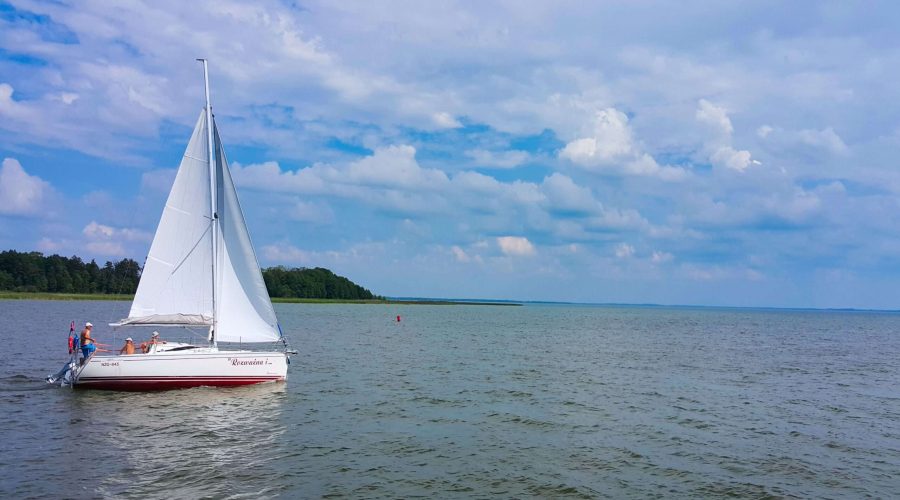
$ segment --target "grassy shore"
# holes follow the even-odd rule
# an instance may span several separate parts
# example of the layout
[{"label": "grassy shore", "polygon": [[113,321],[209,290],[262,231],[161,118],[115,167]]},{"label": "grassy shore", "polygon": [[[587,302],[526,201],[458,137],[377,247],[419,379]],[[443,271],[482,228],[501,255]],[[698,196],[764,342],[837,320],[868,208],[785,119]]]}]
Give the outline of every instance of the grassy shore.
[{"label": "grassy shore", "polygon": [[0,291],[0,300],[95,300],[118,301],[129,301],[133,299],[133,295],[125,294],[89,294],[28,292]]},{"label": "grassy shore", "polygon": [[[371,304],[394,305],[487,305],[518,306],[522,304],[505,302],[475,302],[434,300],[395,300],[383,299],[361,300],[329,299],[295,298],[273,297],[271,302],[280,303],[340,304]],[[94,300],[127,301],[133,300],[133,295],[123,294],[75,294],[53,293],[0,291],[0,300]]]}]

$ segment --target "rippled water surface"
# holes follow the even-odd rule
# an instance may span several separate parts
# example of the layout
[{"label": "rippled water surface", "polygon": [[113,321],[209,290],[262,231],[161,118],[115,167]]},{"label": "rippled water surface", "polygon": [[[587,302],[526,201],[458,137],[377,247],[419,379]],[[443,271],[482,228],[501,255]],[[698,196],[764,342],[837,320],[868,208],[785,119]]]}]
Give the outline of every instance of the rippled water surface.
[{"label": "rippled water surface", "polygon": [[[892,497],[900,490],[900,314],[871,313],[541,306],[508,307],[476,306],[275,305],[286,334],[300,354],[293,357],[288,383],[229,389],[202,388],[155,393],[81,392],[47,386],[41,379],[63,365],[69,320],[106,323],[126,315],[128,303],[0,301],[4,362],[0,367],[0,418],[4,445],[0,449],[0,497],[264,498],[269,497],[623,497],[723,496]],[[94,334],[102,341],[114,338],[102,324]]]}]

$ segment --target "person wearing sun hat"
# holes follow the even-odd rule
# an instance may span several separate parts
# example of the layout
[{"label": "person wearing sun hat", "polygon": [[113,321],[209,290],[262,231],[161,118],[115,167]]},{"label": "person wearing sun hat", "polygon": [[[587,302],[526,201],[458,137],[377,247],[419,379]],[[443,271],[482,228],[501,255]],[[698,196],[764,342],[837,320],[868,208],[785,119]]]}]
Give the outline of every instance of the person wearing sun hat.
[{"label": "person wearing sun hat", "polygon": [[119,354],[131,355],[135,353],[135,348],[132,337],[125,338],[125,343],[121,349],[120,348]]}]

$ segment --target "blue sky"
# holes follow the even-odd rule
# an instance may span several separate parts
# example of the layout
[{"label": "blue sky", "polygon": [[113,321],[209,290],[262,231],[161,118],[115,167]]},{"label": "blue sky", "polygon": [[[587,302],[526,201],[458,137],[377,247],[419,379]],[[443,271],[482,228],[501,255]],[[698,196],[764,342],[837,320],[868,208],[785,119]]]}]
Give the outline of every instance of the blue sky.
[{"label": "blue sky", "polygon": [[591,2],[188,2],[50,2],[0,2],[0,248],[77,255],[102,261],[130,257],[143,262],[182,152],[203,104],[202,72],[195,57],[209,58],[213,104],[261,265],[325,266],[383,295],[751,306],[900,308],[900,85],[900,10],[895,3],[799,2]]}]

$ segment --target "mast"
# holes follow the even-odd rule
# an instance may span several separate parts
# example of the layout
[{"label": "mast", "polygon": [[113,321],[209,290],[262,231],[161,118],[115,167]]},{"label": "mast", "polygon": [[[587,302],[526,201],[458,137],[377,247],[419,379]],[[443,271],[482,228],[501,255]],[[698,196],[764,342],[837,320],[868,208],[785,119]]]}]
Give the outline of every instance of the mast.
[{"label": "mast", "polygon": [[216,302],[217,292],[218,242],[218,228],[217,199],[215,161],[214,157],[215,153],[213,142],[213,127],[208,76],[207,59],[197,58],[203,65],[205,88],[208,150],[208,160],[210,183],[210,216],[212,227],[212,274],[212,301],[213,323],[210,339],[216,346],[217,320],[217,306]]}]

